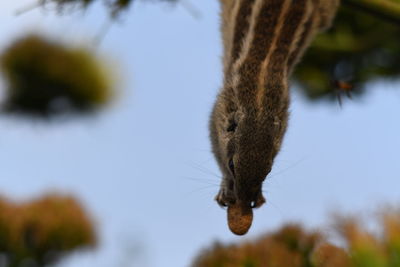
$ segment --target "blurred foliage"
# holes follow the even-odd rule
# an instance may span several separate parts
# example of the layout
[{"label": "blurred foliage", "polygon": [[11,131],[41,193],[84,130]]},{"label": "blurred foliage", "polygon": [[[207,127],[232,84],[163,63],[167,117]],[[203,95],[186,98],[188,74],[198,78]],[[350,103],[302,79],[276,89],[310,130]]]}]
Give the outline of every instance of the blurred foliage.
[{"label": "blurred foliage", "polygon": [[[395,22],[391,17],[385,17],[383,13],[373,14],[363,9],[345,5],[348,0],[344,0],[335,20],[333,27],[325,33],[318,35],[305,55],[294,74],[295,81],[300,84],[300,88],[311,100],[320,99],[335,99],[336,95],[341,93],[342,88],[336,86],[338,81],[345,82],[351,84],[353,96],[361,95],[365,90],[367,83],[380,79],[398,79],[400,72],[400,24]],[[349,1],[357,2],[361,7],[364,1]],[[400,3],[396,3],[400,8]]]},{"label": "blurred foliage", "polygon": [[6,266],[10,267],[27,266],[44,266],[58,262],[65,254],[84,247],[90,247],[96,245],[96,238],[94,229],[92,223],[79,203],[73,198],[52,194],[33,201],[22,204],[13,203],[4,198],[0,198],[0,254],[7,262]]},{"label": "blurred foliage", "polygon": [[54,4],[61,10],[67,6],[72,7],[76,6],[85,8],[87,7],[95,1],[96,0],[39,0],[40,5],[44,6],[50,4]]},{"label": "blurred foliage", "polygon": [[311,254],[317,245],[321,240],[322,236],[317,232],[307,232],[298,225],[286,225],[276,232],[265,235],[253,242],[248,242],[238,245],[225,245],[218,243],[214,244],[212,248],[204,251],[195,261],[193,267],[248,267],[267,266],[284,267],[311,266]]},{"label": "blurred foliage", "polygon": [[4,111],[14,113],[39,116],[44,118],[61,114],[84,113],[94,111],[111,100],[112,96],[112,88],[105,72],[100,63],[94,56],[92,52],[82,48],[70,48],[36,35],[29,35],[13,43],[0,57],[0,66],[8,85],[5,91],[5,100],[2,107]]},{"label": "blurred foliage", "polygon": [[[114,18],[118,17],[122,12],[129,10],[129,9],[133,2],[138,0],[39,0],[38,5],[44,7],[55,6],[58,12],[72,11],[78,9],[87,9],[92,3],[97,2],[102,2],[108,10],[111,17]],[[146,1],[175,3],[180,0],[144,0]],[[31,8],[26,9],[30,10]]]},{"label": "blurred foliage", "polygon": [[397,23],[400,23],[400,0],[342,0],[342,4],[343,3],[353,8],[360,9],[375,15],[382,18],[386,20],[390,20]]},{"label": "blurred foliage", "polygon": [[379,216],[379,233],[373,233],[354,218],[336,216],[334,231],[342,240],[343,248],[339,247],[328,242],[328,238],[319,231],[307,231],[298,225],[287,225],[275,232],[267,234],[255,241],[250,241],[239,244],[224,245],[219,243],[214,244],[211,248],[203,251],[194,261],[192,267],[400,267],[400,211],[391,209],[383,211]]},{"label": "blurred foliage", "polygon": [[[134,0],[108,0],[110,1],[106,1],[106,5],[107,5],[112,18],[118,17],[120,13],[124,12],[122,11],[127,11],[130,7]],[[146,1],[161,2],[175,3],[180,0],[148,0]]]}]

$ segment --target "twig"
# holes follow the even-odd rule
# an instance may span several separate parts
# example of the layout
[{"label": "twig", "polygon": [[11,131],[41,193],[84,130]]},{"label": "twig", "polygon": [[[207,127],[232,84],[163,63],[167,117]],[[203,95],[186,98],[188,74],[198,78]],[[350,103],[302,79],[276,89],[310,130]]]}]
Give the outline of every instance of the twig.
[{"label": "twig", "polygon": [[31,11],[42,6],[42,1],[35,1],[28,5],[15,11],[15,15],[18,16],[22,15],[23,14]]},{"label": "twig", "polygon": [[195,19],[200,19],[202,18],[202,14],[199,9],[194,6],[190,1],[186,0],[179,0],[178,3],[180,3],[184,9],[185,8]]},{"label": "twig", "polygon": [[111,28],[114,22],[112,19],[108,19],[108,20],[104,22],[104,23],[100,29],[99,33],[95,36],[93,42],[95,46],[101,45],[100,44],[104,38]]}]

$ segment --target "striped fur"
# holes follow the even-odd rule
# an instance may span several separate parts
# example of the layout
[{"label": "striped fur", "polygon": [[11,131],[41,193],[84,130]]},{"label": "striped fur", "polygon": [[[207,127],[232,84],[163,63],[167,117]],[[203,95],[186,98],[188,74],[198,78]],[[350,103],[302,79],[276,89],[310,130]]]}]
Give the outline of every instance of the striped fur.
[{"label": "striped fur", "polygon": [[259,207],[264,201],[261,191],[262,183],[272,167],[273,161],[280,148],[287,125],[289,101],[288,82],[290,74],[316,34],[330,25],[339,4],[339,0],[220,0],[222,7],[222,29],[224,48],[224,85],[217,98],[210,120],[210,135],[213,151],[223,175],[220,191],[216,198],[219,205],[228,206],[238,202],[244,206]]}]

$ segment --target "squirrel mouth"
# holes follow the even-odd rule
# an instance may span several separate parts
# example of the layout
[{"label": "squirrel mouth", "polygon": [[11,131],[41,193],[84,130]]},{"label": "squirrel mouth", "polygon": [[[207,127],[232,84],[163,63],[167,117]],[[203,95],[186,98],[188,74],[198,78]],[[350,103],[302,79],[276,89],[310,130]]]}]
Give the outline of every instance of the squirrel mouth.
[{"label": "squirrel mouth", "polygon": [[215,198],[218,204],[222,207],[227,207],[240,204],[241,206],[249,208],[258,208],[262,206],[266,201],[262,193],[261,189],[252,197],[248,197],[244,194],[246,197],[241,198],[238,193],[235,189],[233,180],[228,180],[224,187],[223,185]]}]

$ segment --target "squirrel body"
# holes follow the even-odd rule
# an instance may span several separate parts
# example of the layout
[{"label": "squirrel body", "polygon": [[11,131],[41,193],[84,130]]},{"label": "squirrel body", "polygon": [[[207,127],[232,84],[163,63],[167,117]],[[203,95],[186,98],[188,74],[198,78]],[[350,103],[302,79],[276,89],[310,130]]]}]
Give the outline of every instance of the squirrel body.
[{"label": "squirrel body", "polygon": [[211,114],[210,123],[210,136],[213,152],[223,175],[220,190],[215,199],[219,205],[241,207],[244,211],[261,206],[265,201],[262,191],[262,184],[272,167],[274,159],[280,149],[287,126],[289,114],[289,76],[305,51],[317,33],[330,27],[340,0],[221,0],[221,28],[224,52],[223,56],[224,80]]}]

